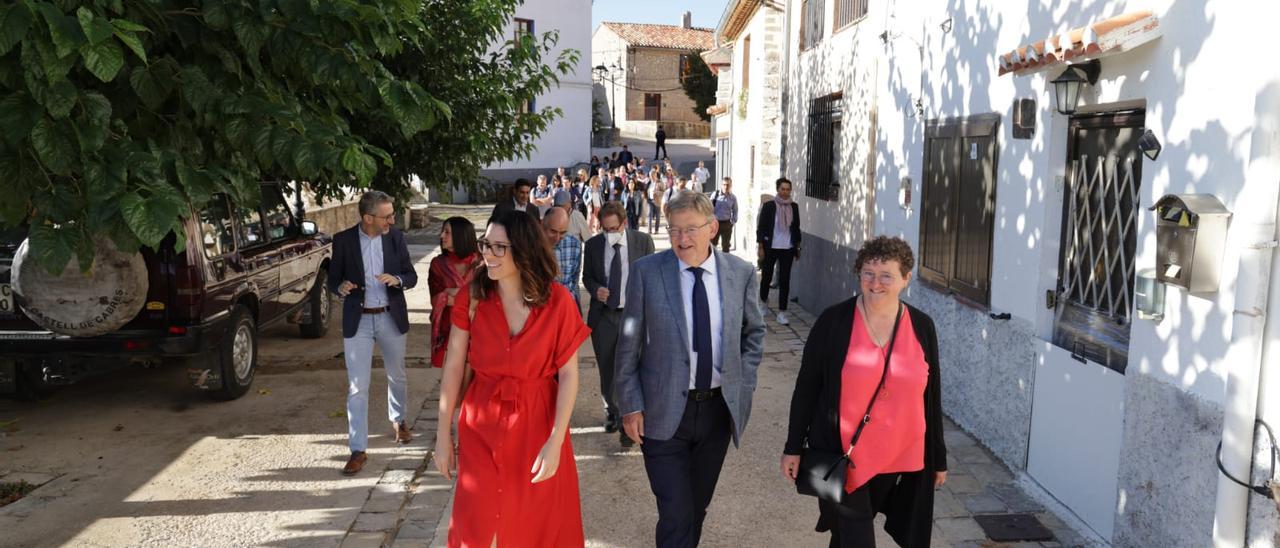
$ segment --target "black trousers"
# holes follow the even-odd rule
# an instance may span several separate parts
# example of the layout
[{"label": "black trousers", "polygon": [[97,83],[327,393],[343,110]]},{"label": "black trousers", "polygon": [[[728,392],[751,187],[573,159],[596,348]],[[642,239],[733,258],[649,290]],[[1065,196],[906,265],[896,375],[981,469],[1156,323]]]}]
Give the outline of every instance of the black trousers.
[{"label": "black trousers", "polygon": [[882,512],[889,494],[898,481],[900,474],[891,473],[877,475],[852,493],[847,494],[843,503],[837,504],[819,499],[819,507],[821,516],[818,530],[829,528],[831,533],[830,548],[875,548],[874,519],[877,513]]},{"label": "black trousers", "polygon": [[661,548],[693,548],[699,544],[707,507],[711,501],[731,438],[732,423],[729,411],[722,397],[718,396],[701,402],[688,401],[679,426],[674,436],[668,440],[657,440],[645,437],[641,446],[651,488],[657,501],[658,521],[656,528],[656,547]]},{"label": "black trousers", "polygon": [[791,271],[795,256],[794,249],[766,249],[764,255],[764,262],[762,266],[762,280],[760,286],[760,299],[762,306],[767,303],[774,272],[775,264],[779,269],[779,285],[778,310],[785,312],[788,308]]},{"label": "black trousers", "polygon": [[[668,155],[667,149],[664,141],[658,141],[655,148],[655,155],[654,159],[657,160],[662,158]],[[658,152],[661,151],[661,153]]]},{"label": "black trousers", "polygon": [[[623,314],[622,310],[610,310],[606,306],[601,312],[598,320],[592,329],[591,338],[593,350],[597,358],[602,399],[604,400],[607,417],[619,418],[618,408],[616,402],[614,384],[614,363],[619,331]],[[589,295],[590,299],[595,300],[595,295]]]},{"label": "black trousers", "polygon": [[712,243],[713,247],[715,246],[717,241],[719,241],[722,251],[726,253],[730,252],[730,246],[732,238],[733,225],[732,221],[722,220],[718,222],[719,228],[717,233],[713,238]]}]

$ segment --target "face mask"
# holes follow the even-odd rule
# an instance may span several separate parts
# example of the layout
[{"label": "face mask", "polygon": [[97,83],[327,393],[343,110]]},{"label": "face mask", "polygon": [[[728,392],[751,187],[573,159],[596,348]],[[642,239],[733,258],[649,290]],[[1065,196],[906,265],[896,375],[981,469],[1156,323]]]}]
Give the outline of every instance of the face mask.
[{"label": "face mask", "polygon": [[619,232],[618,233],[608,232],[606,235],[606,241],[607,245],[611,247],[621,243],[623,234]]}]

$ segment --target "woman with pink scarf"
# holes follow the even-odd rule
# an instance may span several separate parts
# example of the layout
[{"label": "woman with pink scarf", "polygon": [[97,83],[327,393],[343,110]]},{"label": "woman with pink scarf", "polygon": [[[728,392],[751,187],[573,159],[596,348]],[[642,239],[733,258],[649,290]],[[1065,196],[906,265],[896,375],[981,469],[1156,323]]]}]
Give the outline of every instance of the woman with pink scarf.
[{"label": "woman with pink scarf", "polygon": [[798,205],[791,201],[792,183],[786,177],[777,179],[776,185],[777,193],[773,200],[763,203],[758,219],[757,231],[758,255],[762,269],[762,279],[760,285],[760,303],[767,307],[769,293],[775,266],[779,268],[779,291],[776,321],[782,325],[788,325],[789,321],[786,314],[788,308],[791,270],[794,260],[800,256],[801,233]]},{"label": "woman with pink scarf", "polygon": [[465,218],[456,216],[445,220],[440,235],[442,252],[431,261],[429,268],[428,287],[432,302],[431,323],[432,329],[430,345],[432,366],[442,368],[451,327],[450,312],[457,292],[469,284],[472,273],[477,265],[478,253],[474,225]]}]

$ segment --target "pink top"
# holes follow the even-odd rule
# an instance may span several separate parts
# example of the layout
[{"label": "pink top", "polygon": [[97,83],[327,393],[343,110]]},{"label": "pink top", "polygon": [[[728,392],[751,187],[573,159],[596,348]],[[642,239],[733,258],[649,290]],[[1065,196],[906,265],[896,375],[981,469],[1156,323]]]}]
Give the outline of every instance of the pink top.
[{"label": "pink top", "polygon": [[[885,385],[871,411],[872,420],[865,426],[857,446],[853,449],[845,486],[846,492],[852,492],[878,474],[919,471],[924,468],[925,431],[924,394],[928,379],[928,367],[922,347],[915,335],[908,312],[903,311]],[[847,448],[880,379],[884,366],[884,353],[888,348],[876,346],[868,332],[860,309],[855,312],[849,347],[842,370],[840,401],[840,431],[843,448]]]}]

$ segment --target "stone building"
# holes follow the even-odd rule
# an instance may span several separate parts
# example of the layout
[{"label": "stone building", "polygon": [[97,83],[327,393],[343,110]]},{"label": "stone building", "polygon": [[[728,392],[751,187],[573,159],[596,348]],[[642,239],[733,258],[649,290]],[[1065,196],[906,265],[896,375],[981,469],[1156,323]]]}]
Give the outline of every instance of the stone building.
[{"label": "stone building", "polygon": [[[944,411],[1024,479],[1105,543],[1118,546],[1272,546],[1280,544],[1280,518],[1275,503],[1234,483],[1218,470],[1218,443],[1224,469],[1257,486],[1273,480],[1271,439],[1255,430],[1254,418],[1280,427],[1280,253],[1276,252],[1280,165],[1280,73],[1243,62],[1280,13],[1280,4],[1154,0],[1136,5],[1099,0],[1004,2],[937,0],[897,3],[862,0],[730,1],[716,34],[735,49],[729,77],[746,81],[748,121],[756,98],[738,64],[753,22],[735,33],[735,13],[756,13],[748,21],[783,5],[780,173],[794,181],[804,229],[804,254],[797,263],[793,294],[814,313],[853,294],[859,285],[852,267],[856,252],[872,234],[906,238],[918,255],[907,300],[933,316],[940,338]],[[743,160],[736,141],[764,138],[739,120],[727,102],[734,179]]]},{"label": "stone building", "polygon": [[694,111],[695,103],[685,92],[681,84],[690,57],[712,48],[711,29],[691,27],[691,15],[686,11],[681,25],[669,25],[603,22],[592,35],[592,65],[597,67],[594,97],[605,126],[615,125],[624,136],[651,139],[659,125],[663,126],[668,138],[708,138],[710,126]]},{"label": "stone building", "polygon": [[782,4],[761,2],[757,0],[730,0],[715,31],[716,48],[703,55],[718,76],[717,104],[707,109],[713,116],[718,173],[716,178],[731,177],[739,200],[739,229],[734,231],[735,247],[744,258],[755,260],[754,226],[761,203],[771,199],[783,165],[782,148],[784,49],[786,45],[783,34],[785,14]]}]

